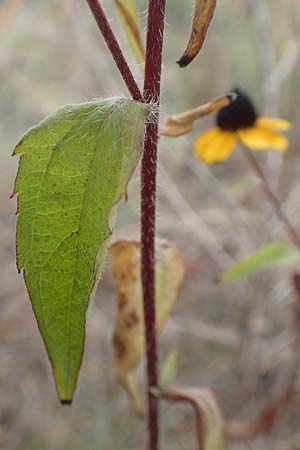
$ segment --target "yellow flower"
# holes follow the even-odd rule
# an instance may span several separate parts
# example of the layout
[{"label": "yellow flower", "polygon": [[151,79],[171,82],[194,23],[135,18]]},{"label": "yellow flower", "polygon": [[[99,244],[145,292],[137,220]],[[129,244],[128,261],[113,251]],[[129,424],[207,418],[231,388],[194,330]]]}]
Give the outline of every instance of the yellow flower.
[{"label": "yellow flower", "polygon": [[285,131],[291,128],[291,124],[285,120],[278,118],[264,118],[258,116],[250,99],[241,90],[236,90],[237,97],[233,102],[219,110],[216,117],[216,126],[206,132],[197,139],[194,144],[195,154],[207,164],[213,164],[227,159],[231,154],[238,141],[250,148],[254,150],[265,150],[271,148],[275,150],[282,151],[288,150],[289,142],[287,138],[278,133],[280,131]]}]

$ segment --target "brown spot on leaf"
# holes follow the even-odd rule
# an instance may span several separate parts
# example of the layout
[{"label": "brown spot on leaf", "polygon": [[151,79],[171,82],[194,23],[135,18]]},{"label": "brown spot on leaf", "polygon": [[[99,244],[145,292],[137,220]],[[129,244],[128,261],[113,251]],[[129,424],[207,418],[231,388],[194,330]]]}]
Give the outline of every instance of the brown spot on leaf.
[{"label": "brown spot on leaf", "polygon": [[123,293],[119,293],[118,296],[118,305],[117,307],[119,312],[121,312],[123,310],[127,303],[127,299],[125,294]]},{"label": "brown spot on leaf", "polygon": [[116,353],[119,358],[123,358],[126,353],[126,348],[124,344],[117,334],[114,334],[113,339],[113,343]]},{"label": "brown spot on leaf", "polygon": [[127,328],[131,328],[138,324],[139,322],[139,318],[135,311],[131,311],[125,319],[125,326],[126,324]]}]

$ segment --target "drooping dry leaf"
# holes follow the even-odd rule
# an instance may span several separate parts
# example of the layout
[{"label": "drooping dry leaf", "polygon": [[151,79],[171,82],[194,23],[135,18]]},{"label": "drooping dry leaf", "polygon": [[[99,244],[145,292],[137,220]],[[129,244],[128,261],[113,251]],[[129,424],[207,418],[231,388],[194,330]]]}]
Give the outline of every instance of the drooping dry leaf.
[{"label": "drooping dry leaf", "polygon": [[226,106],[236,99],[236,93],[229,93],[225,95],[213,100],[212,101],[195,108],[176,115],[170,116],[168,117],[165,128],[162,129],[160,133],[161,135],[171,137],[178,137],[183,135],[191,131],[193,126],[194,121],[215,111],[221,108]]},{"label": "drooping dry leaf", "polygon": [[214,14],[216,6],[216,0],[195,0],[195,4],[194,11],[191,33],[189,41],[185,51],[183,55],[177,62],[180,67],[184,67],[188,65],[195,57],[201,49],[206,37],[207,31]]},{"label": "drooping dry leaf", "polygon": [[182,402],[191,404],[195,412],[197,436],[198,446],[199,450],[223,450],[223,445],[224,427],[222,415],[218,404],[212,391],[208,389],[203,389],[186,387],[182,388],[173,386],[164,396],[166,399],[172,402]]},{"label": "drooping dry leaf", "polygon": [[[123,385],[130,397],[135,411],[139,413],[143,411],[131,373],[135,368],[145,351],[144,324],[142,297],[142,290],[140,273],[141,269],[141,247],[139,241],[118,241],[111,247],[110,252],[113,275],[116,283],[117,297],[117,311],[113,341],[115,353],[116,374],[119,383]],[[157,331],[161,330],[171,312],[184,278],[184,264],[176,247],[164,241],[158,241],[157,246],[156,275],[156,323]]]},{"label": "drooping dry leaf", "polygon": [[134,0],[115,0],[116,7],[118,11],[121,21],[123,27],[127,37],[129,44],[138,63],[144,68],[145,54],[144,47],[142,39],[141,26],[139,17],[136,6]]}]

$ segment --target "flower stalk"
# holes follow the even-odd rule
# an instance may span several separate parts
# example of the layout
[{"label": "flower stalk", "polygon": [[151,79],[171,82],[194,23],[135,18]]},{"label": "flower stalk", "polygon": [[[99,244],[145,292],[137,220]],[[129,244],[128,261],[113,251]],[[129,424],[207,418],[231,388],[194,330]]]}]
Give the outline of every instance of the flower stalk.
[{"label": "flower stalk", "polygon": [[280,200],[273,190],[269,183],[267,178],[257,161],[251,150],[244,146],[243,147],[243,153],[247,161],[256,174],[259,178],[261,182],[261,187],[270,203],[273,207],[276,214],[278,218],[283,224],[289,236],[290,240],[295,247],[300,250],[300,239],[295,229],[282,207]]}]

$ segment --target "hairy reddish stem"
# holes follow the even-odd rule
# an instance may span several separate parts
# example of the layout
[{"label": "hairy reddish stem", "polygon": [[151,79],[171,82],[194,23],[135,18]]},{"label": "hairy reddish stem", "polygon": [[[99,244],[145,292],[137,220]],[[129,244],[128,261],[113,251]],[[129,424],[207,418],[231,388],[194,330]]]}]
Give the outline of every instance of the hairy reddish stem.
[{"label": "hairy reddish stem", "polygon": [[[148,400],[148,427],[149,439],[148,450],[159,450],[158,399],[150,394],[150,387],[158,385],[158,376],[155,303],[155,231],[156,197],[157,148],[158,140],[158,131],[159,113],[157,108],[155,112],[151,111],[151,117],[147,124],[144,145],[141,173],[141,232],[142,254],[142,279],[144,310],[147,366]],[[101,32],[133,99],[158,106],[160,102],[160,93],[165,5],[165,0],[148,0],[148,19],[144,91],[142,95],[101,6],[98,0],[86,0]]]},{"label": "hairy reddish stem", "polygon": [[142,101],[142,95],[133,75],[124,56],[117,40],[111,28],[108,20],[98,0],[86,0],[100,30],[111,53],[127,87],[131,95],[134,100]]},{"label": "hairy reddish stem", "polygon": [[[149,387],[158,385],[158,373],[157,354],[155,300],[155,226],[156,204],[156,183],[157,161],[158,127],[159,116],[158,109],[147,124],[141,172],[141,219],[142,263],[142,278],[146,343],[148,387],[148,412],[149,450],[159,450],[159,422],[158,399],[151,395]],[[148,7],[148,18],[144,92],[144,102],[159,104],[160,96],[163,38],[165,5],[165,0],[149,0]]]}]

